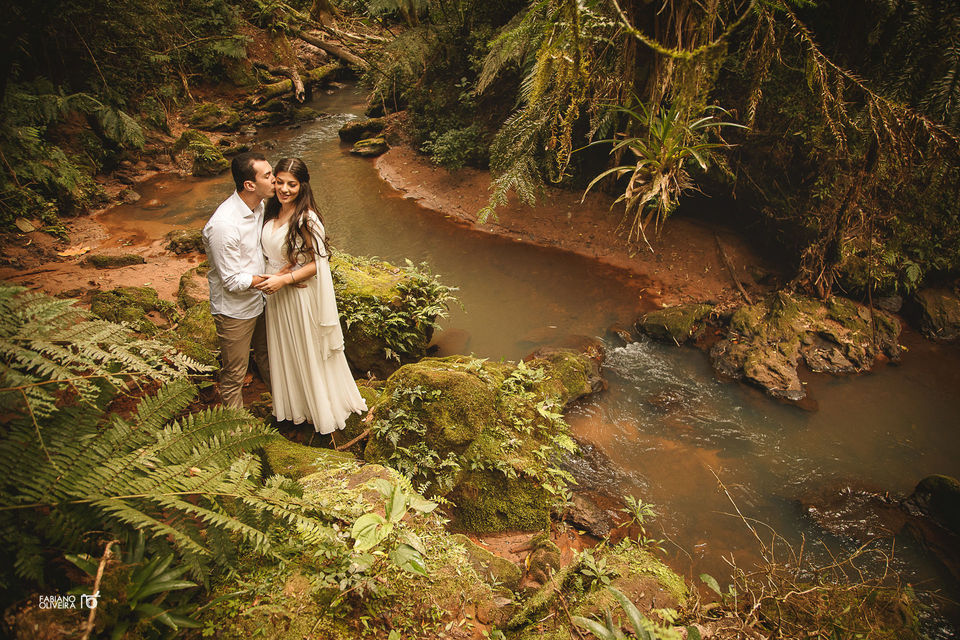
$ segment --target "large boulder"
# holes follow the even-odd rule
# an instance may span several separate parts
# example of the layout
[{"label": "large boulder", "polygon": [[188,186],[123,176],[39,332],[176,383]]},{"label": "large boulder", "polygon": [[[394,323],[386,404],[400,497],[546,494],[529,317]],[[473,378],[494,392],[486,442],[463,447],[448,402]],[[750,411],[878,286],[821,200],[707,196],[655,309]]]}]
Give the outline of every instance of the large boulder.
[{"label": "large boulder", "polygon": [[350,153],[356,155],[363,157],[373,157],[381,155],[390,148],[384,137],[376,137],[374,138],[368,138],[357,141],[351,149]]},{"label": "large boulder", "polygon": [[383,131],[386,125],[386,119],[383,117],[373,118],[360,120],[356,120],[348,122],[341,127],[338,133],[341,140],[346,143],[355,143],[360,140],[375,137]]},{"label": "large boulder", "polygon": [[187,109],[184,114],[189,124],[198,129],[209,131],[237,131],[241,123],[240,115],[236,110],[216,103],[204,102]]},{"label": "large boulder", "polygon": [[836,374],[856,373],[871,369],[878,357],[884,356],[895,361],[900,358],[901,348],[898,342],[901,326],[896,318],[882,311],[872,310],[844,298],[831,298],[826,303],[780,291],[761,303],[741,307],[732,314],[726,336],[712,347],[710,353],[714,367],[720,374],[736,379],[743,379],[764,389],[771,396],[797,402],[805,397],[805,391],[798,377],[797,368],[802,360],[812,371]]},{"label": "large boulder", "polygon": [[173,303],[160,299],[156,290],[151,287],[118,287],[111,290],[95,293],[91,300],[91,310],[94,315],[113,322],[125,322],[137,331],[149,336],[156,335],[161,327],[166,328],[178,318]]},{"label": "large boulder", "polygon": [[925,289],[915,293],[914,300],[918,325],[922,332],[929,337],[942,340],[954,340],[960,337],[960,297],[956,292],[946,289]]},{"label": "large boulder", "polygon": [[203,244],[202,233],[201,229],[180,229],[169,232],[165,237],[166,241],[165,249],[179,255],[181,255],[193,252],[204,253],[205,249]]},{"label": "large boulder", "polygon": [[433,334],[437,317],[444,315],[454,289],[441,284],[437,277],[412,266],[398,267],[382,261],[335,252],[331,260],[331,267],[341,320],[345,335],[346,356],[354,372],[361,376],[371,373],[383,379],[404,363],[416,361],[424,356]]},{"label": "large boulder", "polygon": [[187,154],[192,160],[191,172],[193,176],[203,177],[219,175],[228,169],[230,164],[226,159],[220,149],[211,143],[210,139],[204,134],[196,130],[188,129],[182,133],[180,137],[175,143],[173,149],[174,154]]},{"label": "large boulder", "polygon": [[[537,359],[527,363],[491,362],[467,356],[451,356],[444,358],[429,358],[401,367],[387,380],[379,404],[374,405],[370,439],[363,453],[366,460],[394,466],[432,494],[444,496],[456,505],[453,515],[455,526],[469,531],[540,530],[549,526],[551,505],[563,494],[569,475],[557,466],[560,452],[575,449],[561,414],[563,402],[592,391],[584,376],[568,376],[570,365],[564,360]],[[572,352],[570,358],[589,359]],[[583,371],[594,366],[584,362]]]},{"label": "large boulder", "polygon": [[713,309],[712,305],[702,304],[685,304],[653,311],[646,314],[639,319],[636,324],[637,329],[658,340],[671,341],[677,344],[682,344],[695,335],[703,325],[703,321],[707,318]]}]

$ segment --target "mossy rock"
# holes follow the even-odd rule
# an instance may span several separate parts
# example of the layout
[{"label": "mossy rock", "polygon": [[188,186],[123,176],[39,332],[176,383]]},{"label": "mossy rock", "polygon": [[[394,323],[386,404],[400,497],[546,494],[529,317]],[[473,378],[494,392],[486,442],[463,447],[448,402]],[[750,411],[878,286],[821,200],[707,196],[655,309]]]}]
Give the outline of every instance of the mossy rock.
[{"label": "mossy rock", "polygon": [[189,309],[201,303],[208,301],[209,297],[208,285],[205,275],[206,269],[196,267],[187,271],[181,276],[178,288],[177,299],[178,305],[183,309]]},{"label": "mossy rock", "polygon": [[91,301],[91,311],[94,315],[113,322],[126,322],[132,325],[134,329],[146,335],[155,335],[159,330],[158,325],[148,319],[146,314],[153,314],[156,319],[161,321],[160,325],[169,325],[176,317],[175,309],[171,303],[160,299],[156,290],[151,287],[118,287],[109,291],[95,293]]},{"label": "mossy rock", "polygon": [[382,117],[357,120],[349,122],[343,125],[338,132],[341,141],[347,143],[355,143],[363,139],[374,137],[382,132],[386,125],[386,118]]},{"label": "mossy rock", "polygon": [[566,406],[581,398],[601,390],[605,384],[600,371],[599,354],[595,357],[574,349],[547,347],[538,350],[524,360],[530,366],[542,366],[547,373],[546,379],[537,385],[537,391],[544,395],[551,395],[557,397],[562,405]]},{"label": "mossy rock", "polygon": [[167,250],[179,255],[190,253],[205,253],[201,229],[181,229],[172,231],[166,234],[165,238],[166,242],[165,247]]},{"label": "mossy rock", "polygon": [[713,346],[710,353],[714,368],[721,374],[737,379],[744,379],[764,389],[770,396],[796,401],[805,397],[805,391],[798,377],[797,368],[802,359],[812,371],[835,374],[850,374],[869,370],[881,354],[893,360],[898,360],[902,351],[898,341],[901,330],[900,322],[888,313],[867,308],[844,298],[830,298],[826,303],[780,291],[757,304],[740,307],[731,315],[726,336]]},{"label": "mossy rock", "polygon": [[301,106],[293,109],[291,116],[291,120],[295,123],[310,122],[315,120],[320,117],[320,113],[308,106]]},{"label": "mossy rock", "polygon": [[280,436],[263,447],[264,460],[272,473],[283,475],[298,480],[306,477],[324,468],[357,460],[353,454],[324,448],[311,447],[296,443]]},{"label": "mossy rock", "polygon": [[667,308],[647,313],[637,323],[637,329],[656,339],[681,344],[693,337],[702,326],[703,321],[709,316],[713,309],[712,305],[702,304],[687,304]]},{"label": "mossy rock", "polygon": [[462,534],[456,534],[451,537],[453,541],[463,545],[471,564],[480,576],[489,579],[490,584],[499,585],[511,591],[516,590],[524,573],[519,566],[512,562],[487,550],[473,542],[470,538]]},{"label": "mossy rock", "polygon": [[945,289],[923,289],[914,295],[917,319],[920,330],[928,337],[940,340],[955,340],[960,337],[960,297],[953,291]]},{"label": "mossy rock", "polygon": [[[337,445],[339,447],[358,438],[368,428],[370,424],[363,422],[367,413],[353,413],[347,418],[344,428],[335,434]],[[358,389],[368,408],[372,407],[381,399],[381,390],[367,384],[365,380],[359,380]],[[345,450],[354,454],[362,458],[366,442],[361,439]]]},{"label": "mossy rock", "polygon": [[960,481],[953,477],[942,475],[932,475],[924,478],[917,485],[908,501],[939,522],[955,534],[960,535]]},{"label": "mossy rock", "polygon": [[354,144],[350,151],[351,154],[358,155],[362,157],[373,157],[381,155],[389,149],[389,146],[384,138],[380,137],[370,138],[360,140]]},{"label": "mossy rock", "polygon": [[423,284],[426,280],[413,272],[379,260],[351,256],[336,251],[331,258],[331,268],[345,339],[345,351],[348,362],[356,375],[365,376],[369,372],[383,380],[403,364],[416,361],[424,357],[433,334],[432,324],[421,319],[425,298]]},{"label": "mossy rock", "polygon": [[227,170],[230,165],[219,148],[212,144],[208,137],[200,131],[189,129],[182,133],[180,137],[175,143],[173,149],[174,154],[186,152],[193,158],[192,175],[199,177],[217,176]]},{"label": "mossy rock", "polygon": [[85,262],[96,268],[106,269],[119,268],[134,265],[145,264],[145,260],[142,255],[132,254],[109,255],[103,254],[95,254],[87,256]]},{"label": "mossy rock", "polygon": [[218,341],[215,323],[210,310],[210,302],[202,300],[186,309],[177,324],[173,346],[186,355],[203,364],[214,366],[218,365],[217,353],[218,347]]},{"label": "mossy rock", "polygon": [[189,125],[198,129],[209,131],[237,131],[241,123],[240,114],[234,109],[215,103],[205,102],[197,105],[186,111]]},{"label": "mossy rock", "polygon": [[[574,450],[568,427],[559,414],[564,391],[548,392],[561,377],[551,378],[551,362],[543,359],[533,364],[495,363],[467,356],[451,356],[444,358],[426,358],[417,363],[404,365],[387,380],[380,401],[373,407],[374,421],[364,455],[366,460],[390,464],[410,475],[416,484],[430,487],[432,493],[446,496],[457,505],[452,515],[457,528],[470,531],[541,530],[549,526],[550,512],[561,474],[553,461],[561,449]],[[570,364],[566,355],[555,368]]]}]

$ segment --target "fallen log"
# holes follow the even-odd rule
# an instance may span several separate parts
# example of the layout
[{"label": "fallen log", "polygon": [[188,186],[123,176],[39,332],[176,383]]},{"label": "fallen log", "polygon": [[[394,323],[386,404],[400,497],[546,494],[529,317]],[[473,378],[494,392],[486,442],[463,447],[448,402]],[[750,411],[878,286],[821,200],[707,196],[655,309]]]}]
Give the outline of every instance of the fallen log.
[{"label": "fallen log", "polygon": [[256,62],[252,65],[256,68],[262,69],[275,76],[285,76],[289,78],[291,83],[291,87],[295,93],[295,97],[298,102],[304,102],[306,95],[304,85],[299,73],[293,68],[282,66],[276,67],[272,67],[260,62]]},{"label": "fallen log", "polygon": [[[280,82],[263,85],[258,92],[261,94],[250,100],[250,105],[255,106],[276,97],[288,94],[296,88],[293,81],[288,79]],[[333,76],[340,67],[340,63],[333,63],[312,69],[304,73],[301,77],[304,83],[309,86],[321,84]],[[300,102],[304,101],[297,98]]]},{"label": "fallen log", "polygon": [[328,42],[312,34],[299,30],[295,30],[294,35],[304,41],[346,62],[351,65],[359,68],[365,70],[369,69],[369,63],[354,54],[339,46]]}]

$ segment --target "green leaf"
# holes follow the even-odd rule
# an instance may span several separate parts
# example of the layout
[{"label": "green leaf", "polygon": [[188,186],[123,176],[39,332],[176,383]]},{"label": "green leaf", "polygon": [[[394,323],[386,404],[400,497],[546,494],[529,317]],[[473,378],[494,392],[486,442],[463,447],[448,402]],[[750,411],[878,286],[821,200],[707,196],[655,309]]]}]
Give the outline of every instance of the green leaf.
[{"label": "green leaf", "polygon": [[699,577],[710,589],[716,593],[721,596],[723,595],[719,584],[715,578],[708,574],[702,573]]},{"label": "green leaf", "polygon": [[372,548],[380,543],[386,536],[383,532],[384,526],[387,522],[380,514],[369,513],[360,516],[354,524],[351,535],[355,540],[354,550],[364,551]]},{"label": "green leaf", "polygon": [[69,554],[65,554],[65,558],[90,576],[95,576],[98,569],[98,562],[94,560],[87,554],[81,554],[77,555]]},{"label": "green leaf", "polygon": [[601,640],[618,640],[615,633],[602,624],[597,621],[580,616],[572,616],[571,619],[576,625],[585,629]]},{"label": "green leaf", "polygon": [[410,507],[420,513],[431,513],[438,505],[437,503],[427,500],[416,494],[408,495],[408,502]]},{"label": "green leaf", "polygon": [[394,550],[390,552],[390,559],[396,566],[408,572],[428,576],[425,564],[422,556],[420,552],[412,546],[405,544],[399,544]]},{"label": "green leaf", "polygon": [[393,523],[399,522],[403,518],[407,511],[407,503],[406,496],[403,491],[399,486],[395,486],[388,498],[388,502],[386,506],[387,520]]}]

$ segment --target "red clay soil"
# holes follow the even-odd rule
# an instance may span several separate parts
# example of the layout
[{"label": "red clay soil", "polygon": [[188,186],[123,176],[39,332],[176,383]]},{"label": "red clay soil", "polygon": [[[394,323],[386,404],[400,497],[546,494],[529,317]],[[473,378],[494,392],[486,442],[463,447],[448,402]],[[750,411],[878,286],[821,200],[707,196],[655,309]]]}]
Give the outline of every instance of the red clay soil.
[{"label": "red clay soil", "polygon": [[612,198],[592,192],[582,204],[580,192],[551,189],[542,203],[531,208],[515,200],[497,210],[496,218],[481,224],[477,222],[477,213],[489,200],[490,175],[485,171],[467,169],[451,172],[431,165],[428,159],[405,146],[396,146],[378,158],[376,164],[382,179],[426,209],[437,212],[475,229],[536,245],[560,248],[653,279],[661,290],[652,292],[663,307],[688,302],[710,301],[727,304],[743,302],[730,273],[725,266],[717,246],[718,238],[738,278],[751,296],[762,293],[765,289],[754,282],[751,274],[758,270],[768,272],[772,271],[738,234],[728,229],[681,217],[672,218],[665,224],[660,239],[653,241],[654,253],[644,246],[631,249],[616,231],[621,218],[619,205],[611,210]]}]

